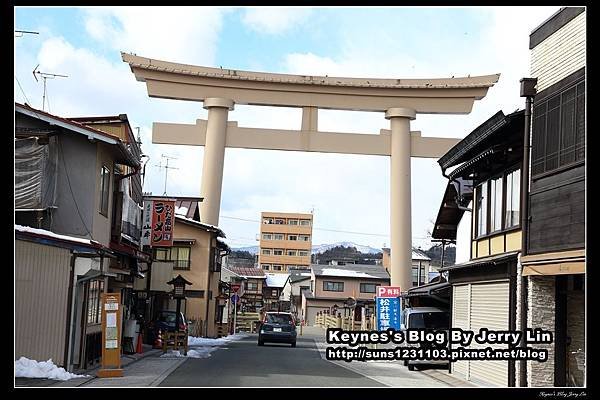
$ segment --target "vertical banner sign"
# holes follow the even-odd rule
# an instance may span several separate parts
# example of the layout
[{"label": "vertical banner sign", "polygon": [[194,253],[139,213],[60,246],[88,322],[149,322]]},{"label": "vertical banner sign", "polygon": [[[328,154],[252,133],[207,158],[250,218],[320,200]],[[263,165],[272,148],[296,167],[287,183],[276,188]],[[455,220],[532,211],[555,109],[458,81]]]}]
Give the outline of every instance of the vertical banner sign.
[{"label": "vertical banner sign", "polygon": [[142,246],[151,246],[152,222],[152,218],[153,200],[144,200],[143,213],[142,233],[141,242]]},{"label": "vertical banner sign", "polygon": [[173,244],[173,222],[175,207],[175,200],[154,200],[152,207],[152,223],[151,246],[164,247],[171,247]]},{"label": "vertical banner sign", "polygon": [[389,328],[400,330],[400,287],[395,287],[379,286],[377,292],[376,304],[377,320],[377,330],[385,330]]},{"label": "vertical banner sign", "polygon": [[98,372],[98,377],[102,378],[109,377],[123,377],[123,371],[120,357],[121,353],[121,293],[102,293],[102,308],[101,312],[102,318],[102,364],[101,368]]}]

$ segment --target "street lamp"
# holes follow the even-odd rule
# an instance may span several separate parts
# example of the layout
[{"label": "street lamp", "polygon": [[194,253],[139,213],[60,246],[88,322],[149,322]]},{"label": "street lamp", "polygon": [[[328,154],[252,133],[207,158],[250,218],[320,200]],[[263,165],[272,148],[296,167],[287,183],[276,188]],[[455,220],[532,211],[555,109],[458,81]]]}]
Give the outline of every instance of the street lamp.
[{"label": "street lamp", "polygon": [[193,283],[188,281],[180,275],[166,283],[174,286],[173,293],[172,291],[173,297],[177,300],[176,311],[176,320],[177,330],[181,326],[179,323],[181,304],[181,299],[185,299],[185,288],[186,284],[190,285]]}]

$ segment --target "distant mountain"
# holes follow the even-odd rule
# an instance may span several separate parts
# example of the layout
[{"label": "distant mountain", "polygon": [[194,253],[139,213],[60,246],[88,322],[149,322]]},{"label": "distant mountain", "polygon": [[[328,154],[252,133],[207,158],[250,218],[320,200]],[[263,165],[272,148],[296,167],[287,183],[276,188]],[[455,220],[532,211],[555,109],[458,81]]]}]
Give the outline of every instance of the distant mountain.
[{"label": "distant mountain", "polygon": [[[381,253],[382,249],[378,249],[367,246],[357,244],[352,242],[343,241],[329,244],[312,245],[312,254],[319,254],[336,247],[355,247],[359,252],[363,253],[374,254]],[[234,250],[241,251],[246,251],[252,254],[258,254],[258,246],[246,246],[248,247],[233,248]]]}]

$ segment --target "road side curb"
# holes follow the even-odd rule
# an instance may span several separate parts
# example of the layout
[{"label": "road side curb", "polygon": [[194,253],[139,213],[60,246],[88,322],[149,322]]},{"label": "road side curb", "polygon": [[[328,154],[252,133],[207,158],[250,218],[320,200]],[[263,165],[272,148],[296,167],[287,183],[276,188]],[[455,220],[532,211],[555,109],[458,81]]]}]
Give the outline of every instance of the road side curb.
[{"label": "road side curb", "polygon": [[187,358],[182,358],[182,359],[175,363],[175,364],[160,375],[148,386],[153,387],[155,387],[159,385],[163,381],[175,370],[180,366],[186,361],[189,359]]}]

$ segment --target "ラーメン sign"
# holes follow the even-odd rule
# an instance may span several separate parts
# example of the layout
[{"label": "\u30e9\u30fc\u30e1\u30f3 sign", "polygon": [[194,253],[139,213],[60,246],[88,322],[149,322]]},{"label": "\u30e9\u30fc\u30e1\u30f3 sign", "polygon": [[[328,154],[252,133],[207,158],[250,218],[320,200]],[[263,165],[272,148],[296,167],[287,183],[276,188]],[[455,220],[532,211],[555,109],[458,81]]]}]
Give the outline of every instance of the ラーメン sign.
[{"label": "\u30e9\u30fc\u30e1\u30f3 sign", "polygon": [[142,232],[142,245],[146,245],[152,247],[171,247],[173,244],[173,230],[175,214],[175,199],[159,198],[157,199],[147,199],[144,203],[144,210]]}]

